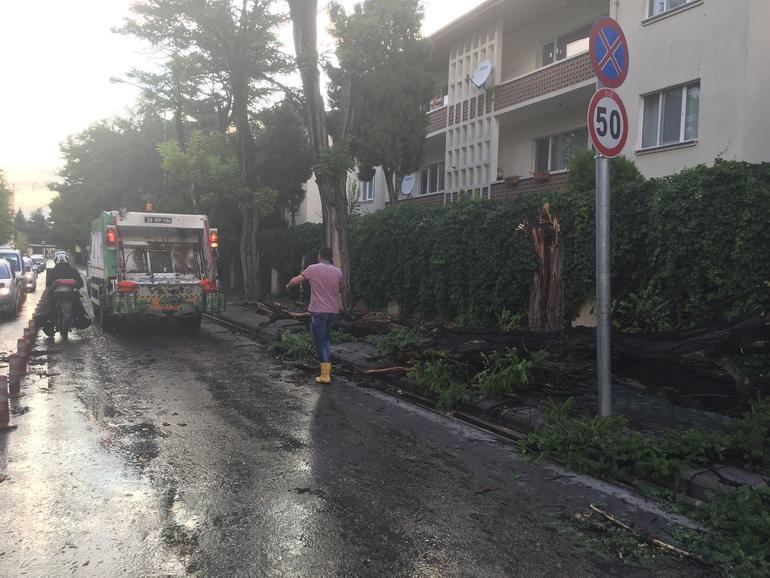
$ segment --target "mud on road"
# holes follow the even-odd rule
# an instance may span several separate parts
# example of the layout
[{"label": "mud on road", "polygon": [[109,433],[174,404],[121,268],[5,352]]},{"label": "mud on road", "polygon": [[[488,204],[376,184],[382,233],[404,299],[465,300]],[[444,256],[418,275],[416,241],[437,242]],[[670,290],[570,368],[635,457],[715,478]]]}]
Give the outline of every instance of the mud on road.
[{"label": "mud on road", "polygon": [[[46,364],[27,387],[17,434],[0,437],[0,471],[10,476],[0,487],[4,523],[0,529],[0,575],[70,575],[408,576],[555,576],[652,575],[656,569],[632,569],[580,548],[560,528],[569,516],[595,502],[655,524],[660,513],[600,484],[520,461],[509,443],[341,378],[325,388],[314,385],[310,376],[270,358],[257,343],[206,321],[198,334],[185,336],[172,327],[144,326],[109,335],[94,327],[72,337],[69,343],[41,344]],[[667,573],[689,570],[665,564]]]}]

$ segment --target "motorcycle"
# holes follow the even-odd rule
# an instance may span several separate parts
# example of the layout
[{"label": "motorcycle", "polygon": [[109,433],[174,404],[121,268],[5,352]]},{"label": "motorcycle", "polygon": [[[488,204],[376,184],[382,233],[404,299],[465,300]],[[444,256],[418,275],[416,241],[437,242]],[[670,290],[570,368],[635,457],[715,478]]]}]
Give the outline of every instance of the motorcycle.
[{"label": "motorcycle", "polygon": [[61,334],[63,340],[67,340],[70,330],[76,326],[76,315],[74,309],[75,301],[79,299],[79,291],[76,280],[72,279],[56,279],[51,289],[53,304],[53,324],[48,324],[42,328],[48,337],[53,337],[57,331]]}]

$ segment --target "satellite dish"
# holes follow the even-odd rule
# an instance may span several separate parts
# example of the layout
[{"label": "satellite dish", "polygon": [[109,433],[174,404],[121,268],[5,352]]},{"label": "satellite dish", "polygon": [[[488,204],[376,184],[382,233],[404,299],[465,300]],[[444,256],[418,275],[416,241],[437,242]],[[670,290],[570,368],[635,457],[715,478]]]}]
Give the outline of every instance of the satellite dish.
[{"label": "satellite dish", "polygon": [[404,177],[401,184],[401,191],[403,195],[409,196],[412,192],[416,182],[415,175],[411,174]]},{"label": "satellite dish", "polygon": [[490,60],[484,60],[479,64],[474,72],[470,77],[471,83],[478,89],[486,90],[486,83],[490,76],[492,71],[492,64]]}]

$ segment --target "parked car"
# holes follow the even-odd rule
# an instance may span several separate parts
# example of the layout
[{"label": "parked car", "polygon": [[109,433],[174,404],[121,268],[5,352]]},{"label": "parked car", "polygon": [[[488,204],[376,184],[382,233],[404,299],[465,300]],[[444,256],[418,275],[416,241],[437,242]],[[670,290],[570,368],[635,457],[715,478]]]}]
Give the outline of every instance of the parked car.
[{"label": "parked car", "polygon": [[28,293],[36,293],[37,283],[37,276],[38,274],[33,261],[30,257],[23,256],[23,262],[25,271],[24,276],[25,288]]},{"label": "parked car", "polygon": [[22,303],[26,300],[26,292],[24,287],[25,283],[24,275],[26,266],[24,264],[21,252],[10,246],[3,247],[0,247],[0,259],[5,259],[10,266],[14,275],[15,282],[20,286]]},{"label": "parked car", "polygon": [[45,256],[41,254],[34,254],[29,258],[31,258],[33,263],[34,263],[35,269],[38,274],[45,271],[46,267],[46,262],[47,260]]},{"label": "parked car", "polygon": [[0,315],[5,316],[16,317],[20,312],[22,305],[22,296],[24,292],[18,277],[8,261],[0,258]]}]

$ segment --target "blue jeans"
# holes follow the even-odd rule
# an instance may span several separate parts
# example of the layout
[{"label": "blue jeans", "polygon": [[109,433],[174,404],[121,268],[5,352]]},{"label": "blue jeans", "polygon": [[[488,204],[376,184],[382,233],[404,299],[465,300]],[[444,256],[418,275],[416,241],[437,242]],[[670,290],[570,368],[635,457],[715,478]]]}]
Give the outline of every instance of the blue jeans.
[{"label": "blue jeans", "polygon": [[339,318],[339,314],[335,313],[311,313],[311,333],[315,343],[318,356],[321,363],[326,363],[330,362],[331,347],[330,334],[333,327]]}]

